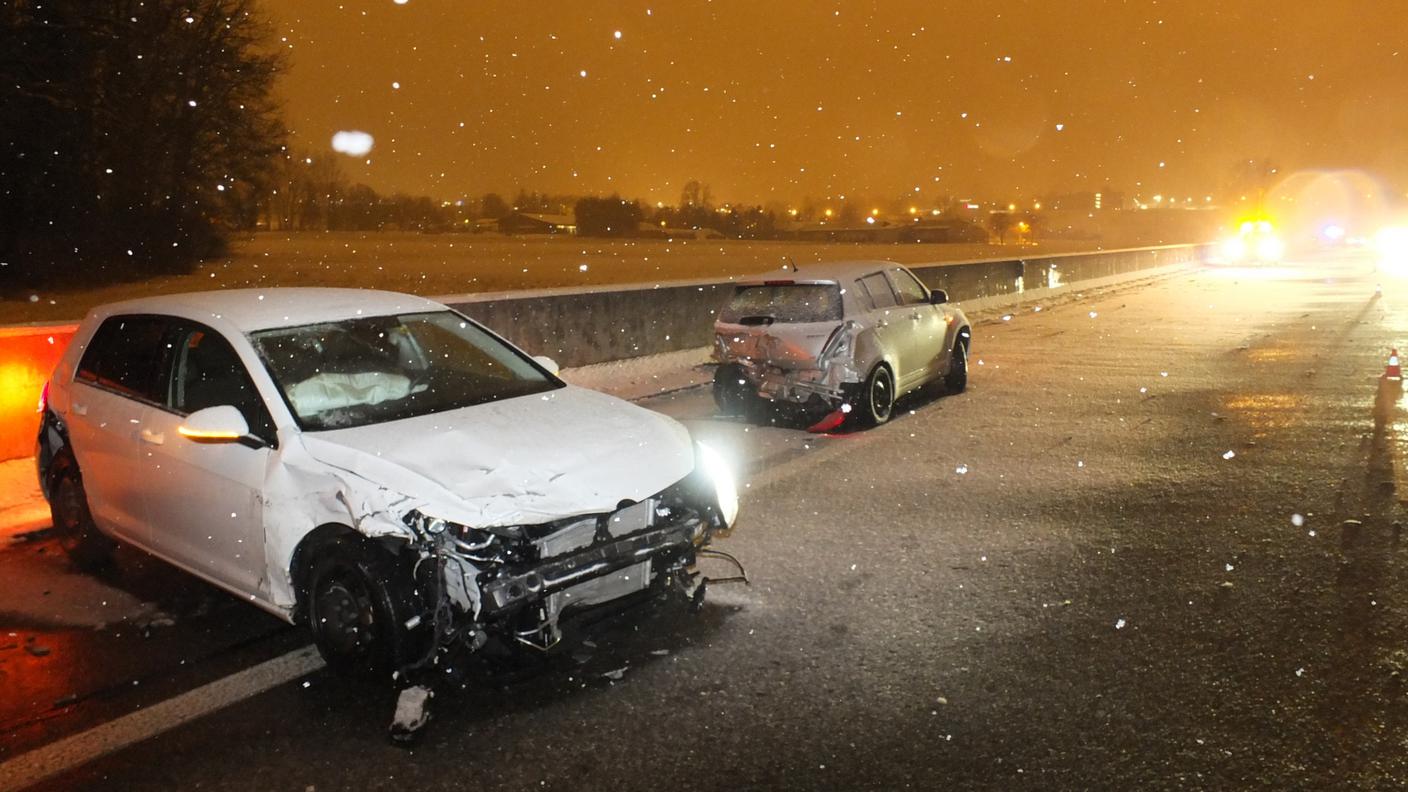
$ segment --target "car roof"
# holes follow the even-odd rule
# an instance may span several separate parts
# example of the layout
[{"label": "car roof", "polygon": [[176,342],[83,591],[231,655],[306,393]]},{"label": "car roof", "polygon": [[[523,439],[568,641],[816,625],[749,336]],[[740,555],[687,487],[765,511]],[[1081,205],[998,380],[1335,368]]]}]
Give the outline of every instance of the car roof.
[{"label": "car roof", "polygon": [[741,285],[755,285],[771,281],[788,280],[798,283],[845,283],[880,270],[903,266],[896,262],[880,260],[847,261],[804,263],[796,266],[795,270],[789,266],[747,279],[740,279],[737,283]]},{"label": "car roof", "polygon": [[396,292],[349,288],[276,287],[264,289],[230,289],[146,297],[102,306],[94,311],[106,316],[131,313],[174,315],[201,321],[220,320],[243,332],[335,321],[361,316],[373,316],[403,313],[447,310],[446,306],[425,298]]}]

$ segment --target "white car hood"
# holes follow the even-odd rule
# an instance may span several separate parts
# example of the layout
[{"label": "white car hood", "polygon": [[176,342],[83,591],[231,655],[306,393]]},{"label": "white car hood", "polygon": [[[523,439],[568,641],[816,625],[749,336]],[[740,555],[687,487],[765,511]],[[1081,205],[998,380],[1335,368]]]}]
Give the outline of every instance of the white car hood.
[{"label": "white car hood", "polygon": [[414,507],[430,515],[479,528],[540,523],[576,515],[614,511],[623,499],[637,501],[657,493],[688,475],[694,467],[694,452],[688,431],[675,420],[607,395],[569,385],[553,391],[418,417],[361,427],[302,434],[301,439],[312,458],[366,481],[374,493],[347,493],[353,504],[391,503],[402,511]]}]

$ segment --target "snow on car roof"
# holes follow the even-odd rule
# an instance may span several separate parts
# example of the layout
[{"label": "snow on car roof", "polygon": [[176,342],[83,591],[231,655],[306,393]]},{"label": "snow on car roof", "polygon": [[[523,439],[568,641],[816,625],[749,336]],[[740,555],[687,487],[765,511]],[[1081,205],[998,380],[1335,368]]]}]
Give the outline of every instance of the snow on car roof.
[{"label": "snow on car roof", "polygon": [[400,293],[365,289],[343,288],[278,287],[263,289],[233,289],[155,296],[105,305],[95,310],[107,315],[130,313],[172,314],[198,320],[221,319],[243,332],[347,319],[357,316],[373,316],[397,313],[447,310],[444,305],[421,297]]},{"label": "snow on car roof", "polygon": [[771,281],[788,280],[800,283],[834,282],[839,283],[853,280],[880,270],[901,266],[898,262],[879,260],[848,261],[807,263],[798,264],[796,272],[790,267],[775,270],[755,277],[737,281],[737,285],[755,285]]}]

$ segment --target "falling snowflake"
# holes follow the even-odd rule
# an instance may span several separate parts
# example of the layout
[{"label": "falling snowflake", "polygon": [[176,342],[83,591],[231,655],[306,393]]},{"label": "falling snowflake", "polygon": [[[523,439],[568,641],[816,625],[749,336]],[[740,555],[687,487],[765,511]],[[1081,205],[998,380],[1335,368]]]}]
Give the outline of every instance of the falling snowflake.
[{"label": "falling snowflake", "polygon": [[1089,312],[1089,318],[1093,319],[1097,317],[1098,313],[1097,312],[1093,310]]},{"label": "falling snowflake", "polygon": [[955,473],[962,475],[967,473],[969,469],[966,464],[961,464],[956,467]]},{"label": "falling snowflake", "polygon": [[1226,460],[1232,459],[1236,456],[1234,450],[1228,450],[1221,456]]},{"label": "falling snowflake", "polygon": [[1291,524],[1296,527],[1302,527],[1305,522],[1305,517],[1301,514],[1297,513],[1293,513],[1290,518]]},{"label": "falling snowflake", "polygon": [[1123,618],[1118,618],[1115,624],[1115,629],[1119,630],[1124,628],[1126,625],[1126,620]]}]

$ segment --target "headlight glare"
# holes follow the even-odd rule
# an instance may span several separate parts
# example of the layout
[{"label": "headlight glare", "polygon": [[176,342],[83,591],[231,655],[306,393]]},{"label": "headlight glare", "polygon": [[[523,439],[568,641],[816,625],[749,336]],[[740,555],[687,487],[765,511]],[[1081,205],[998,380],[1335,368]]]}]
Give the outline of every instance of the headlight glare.
[{"label": "headlight glare", "polygon": [[702,443],[697,443],[698,463],[714,487],[718,511],[726,529],[732,527],[737,517],[739,508],[739,498],[736,480],[731,468],[719,453]]}]

